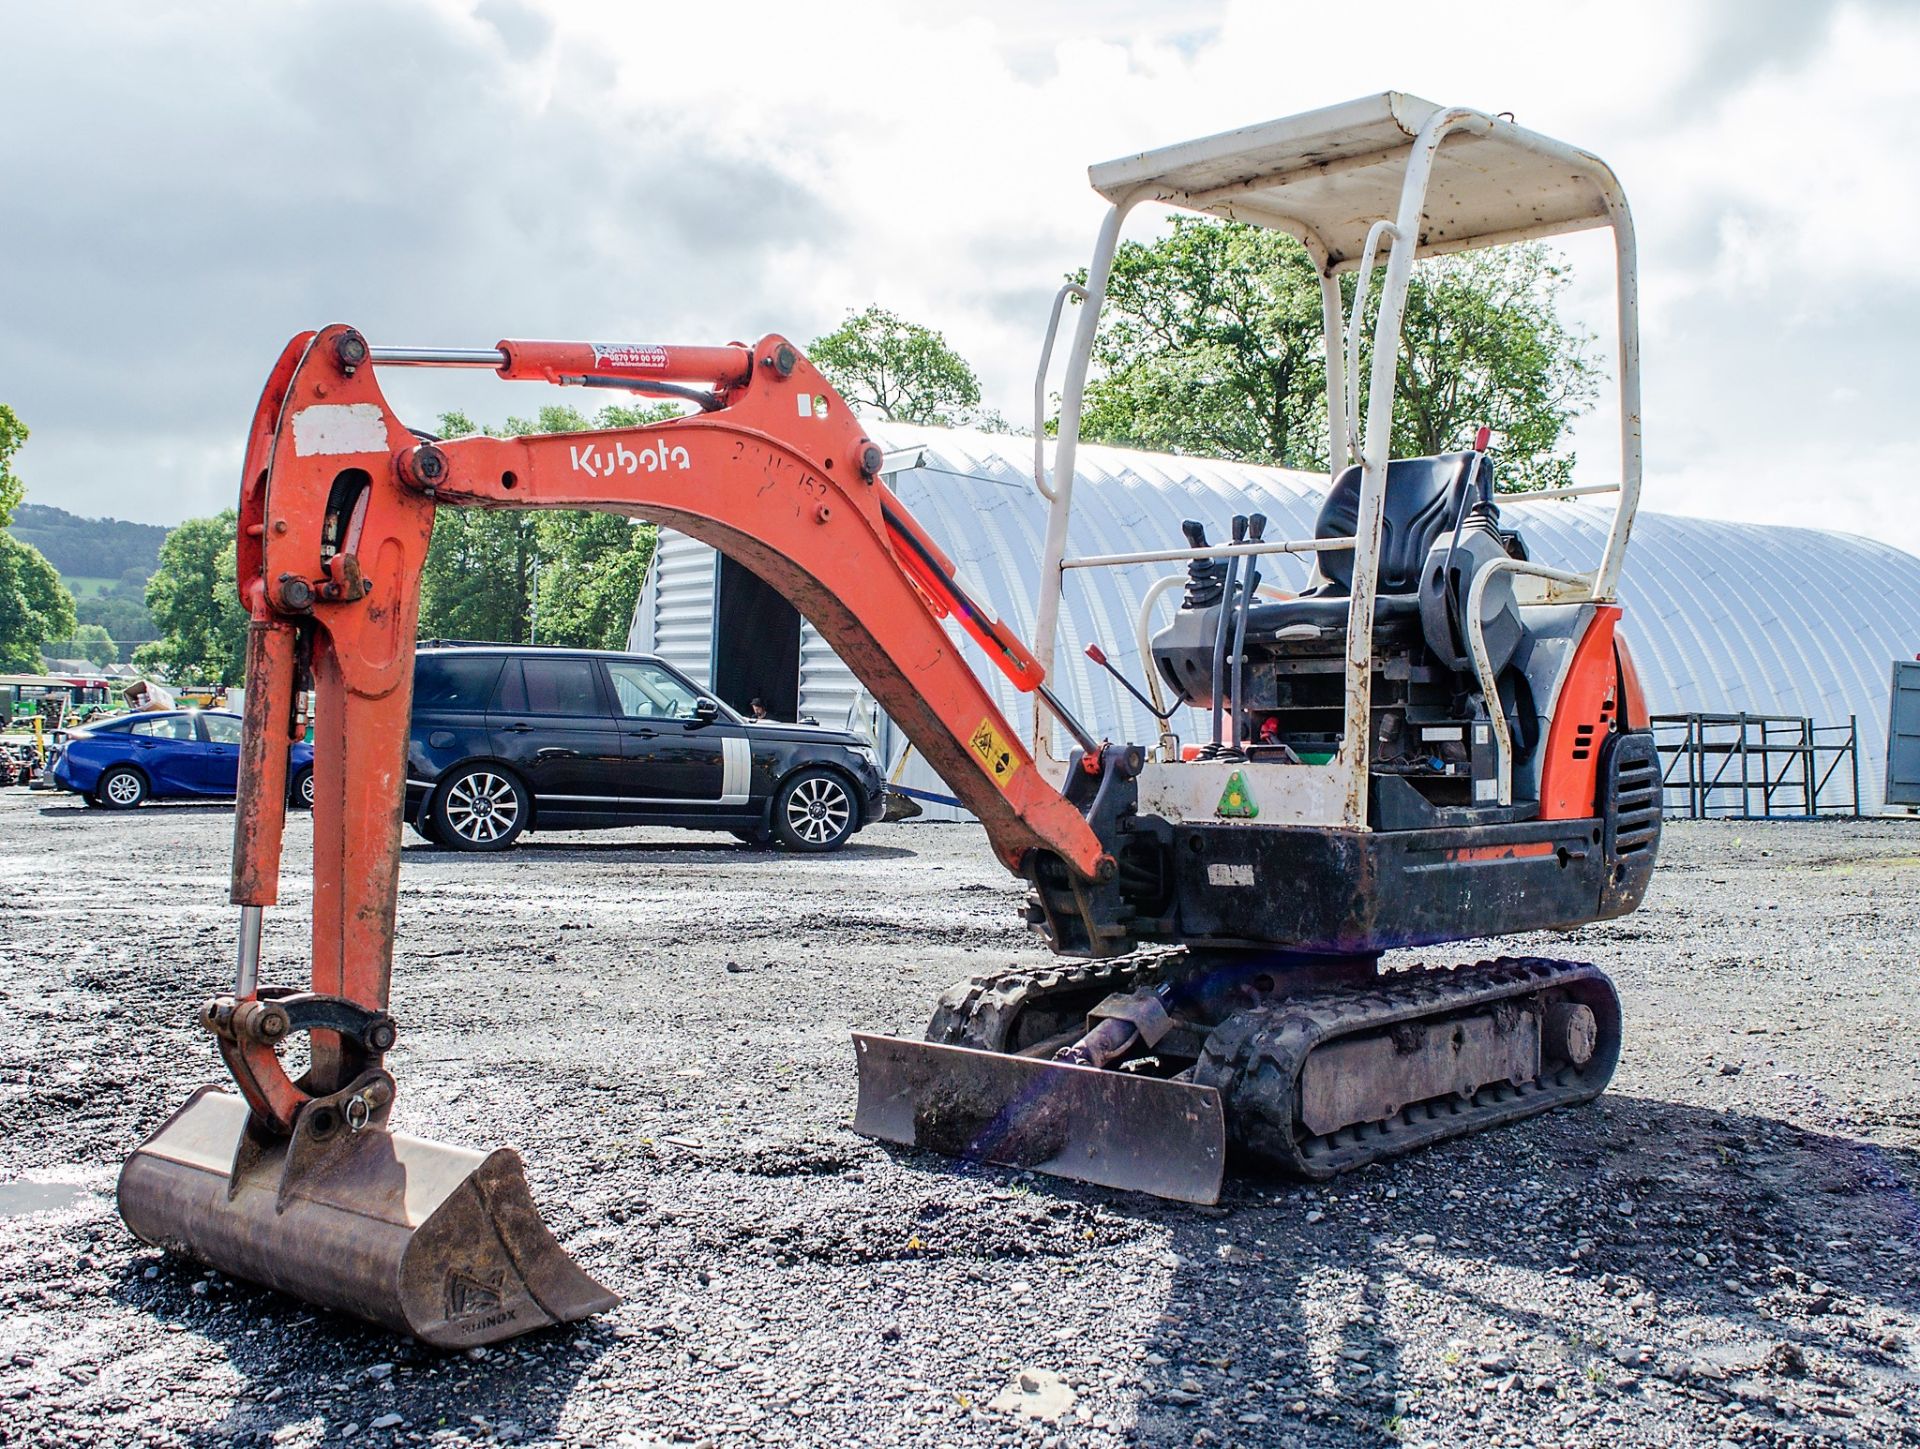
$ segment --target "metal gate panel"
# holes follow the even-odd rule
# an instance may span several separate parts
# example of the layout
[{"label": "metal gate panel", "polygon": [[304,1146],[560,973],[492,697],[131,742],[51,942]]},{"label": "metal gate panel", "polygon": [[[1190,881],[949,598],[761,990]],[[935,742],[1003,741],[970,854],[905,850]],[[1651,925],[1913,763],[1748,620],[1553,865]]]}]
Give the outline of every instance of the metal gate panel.
[{"label": "metal gate panel", "polygon": [[1887,804],[1920,805],[1920,660],[1895,662],[1893,666],[1889,727],[1885,799]]}]

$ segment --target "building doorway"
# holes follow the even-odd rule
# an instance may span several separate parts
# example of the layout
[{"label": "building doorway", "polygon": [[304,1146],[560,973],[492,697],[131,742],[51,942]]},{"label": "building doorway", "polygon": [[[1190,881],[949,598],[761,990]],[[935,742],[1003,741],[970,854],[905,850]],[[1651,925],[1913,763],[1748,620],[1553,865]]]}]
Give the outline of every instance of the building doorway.
[{"label": "building doorway", "polygon": [[751,716],[752,701],[761,699],[770,718],[791,722],[798,718],[801,616],[789,602],[744,565],[723,554],[718,559],[714,616],[712,681],[715,694],[740,713]]}]

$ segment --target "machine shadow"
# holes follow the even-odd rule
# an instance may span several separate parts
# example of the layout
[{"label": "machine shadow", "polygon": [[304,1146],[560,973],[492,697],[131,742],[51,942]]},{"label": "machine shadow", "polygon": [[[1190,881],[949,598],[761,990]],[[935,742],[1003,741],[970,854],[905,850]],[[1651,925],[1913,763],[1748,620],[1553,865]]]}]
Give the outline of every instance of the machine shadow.
[{"label": "machine shadow", "polygon": [[400,1415],[394,1438],[442,1427],[451,1400],[459,1405],[459,1426],[480,1439],[495,1431],[503,1442],[545,1442],[557,1436],[560,1420],[575,1387],[617,1343],[604,1321],[562,1326],[486,1348],[481,1358],[428,1347],[375,1326],[236,1280],[222,1278],[204,1295],[193,1292],[195,1283],[207,1284],[201,1265],[170,1255],[160,1258],[160,1278],[143,1281],[138,1258],[113,1293],[127,1308],[202,1337],[210,1357],[221,1357],[239,1380],[224,1418],[186,1434],[181,1442],[196,1446],[270,1445],[298,1426],[306,1426],[305,1442],[319,1420],[321,1441],[339,1440],[348,1424],[365,1431],[387,1415]]},{"label": "machine shadow", "polygon": [[[1863,1369],[1888,1365],[1868,1344],[1809,1334],[1755,1308],[1750,1298],[1766,1293],[1793,1312],[1819,1292],[1907,1313],[1920,1310],[1911,1256],[1880,1251],[1889,1240],[1920,1248],[1920,1152],[1802,1129],[1775,1118],[1610,1094],[1598,1102],[1377,1165],[1323,1187],[1234,1169],[1219,1208],[1189,1209],[1114,1195],[1109,1210],[1162,1227],[1179,1262],[1149,1342],[1134,1442],[1156,1446],[1193,1445],[1204,1429],[1220,1444],[1396,1443],[1429,1437],[1416,1424],[1423,1396],[1456,1373],[1477,1384],[1486,1323],[1507,1342],[1548,1344],[1566,1387],[1591,1393],[1588,1375],[1617,1367],[1601,1345],[1570,1335],[1537,1286],[1544,1275],[1603,1295],[1598,1279],[1611,1273],[1615,1296],[1652,1292],[1662,1309],[1634,1332],[1659,1361],[1685,1361],[1700,1348],[1690,1321],[1706,1315],[1751,1332],[1756,1370],[1766,1343],[1813,1343]],[[1444,1362],[1441,1345],[1423,1344],[1416,1353],[1395,1338],[1393,1302],[1411,1295],[1448,1299],[1473,1346]],[[1705,1266],[1693,1257],[1699,1242],[1713,1254]]]}]

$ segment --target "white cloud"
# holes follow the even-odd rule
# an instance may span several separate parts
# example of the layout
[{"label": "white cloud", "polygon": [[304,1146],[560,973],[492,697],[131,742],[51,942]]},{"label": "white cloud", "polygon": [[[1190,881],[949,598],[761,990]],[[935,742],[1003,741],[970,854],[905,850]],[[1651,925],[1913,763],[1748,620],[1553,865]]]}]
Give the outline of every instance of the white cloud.
[{"label": "white cloud", "polygon": [[[1890,505],[1920,431],[1903,391],[1920,291],[1894,241],[1920,211],[1909,78],[1920,63],[1920,16],[1899,5],[1494,3],[1450,10],[1412,4],[1077,5],[1057,0],[923,7],[836,0],[712,9],[551,0],[435,0],[153,7],[29,7],[13,17],[0,69],[0,188],[13,216],[0,241],[0,392],[36,429],[22,467],[40,500],[167,522],[226,503],[252,394],[285,336],[302,327],[350,319],[381,341],[471,346],[504,335],[625,336],[694,343],[782,330],[802,341],[872,301],[941,327],[981,371],[994,405],[1023,419],[1046,305],[1063,272],[1083,262],[1103,207],[1084,182],[1088,162],[1392,86],[1499,110],[1607,156],[1634,198],[1644,265],[1649,507],[1846,527],[1920,549],[1920,524]],[[424,414],[451,401],[489,418],[536,405],[525,390],[405,378],[392,391]],[[1610,338],[1610,262],[1596,238],[1574,238],[1573,316]],[[1613,411],[1602,408],[1578,429],[1583,474],[1597,478],[1616,460]]]}]

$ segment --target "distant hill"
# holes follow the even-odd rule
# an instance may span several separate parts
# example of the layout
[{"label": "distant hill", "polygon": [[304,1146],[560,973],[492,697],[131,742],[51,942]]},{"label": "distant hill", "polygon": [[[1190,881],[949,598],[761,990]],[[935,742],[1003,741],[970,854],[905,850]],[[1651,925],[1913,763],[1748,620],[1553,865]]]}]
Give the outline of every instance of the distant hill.
[{"label": "distant hill", "polygon": [[[157,568],[160,548],[170,529],[108,518],[84,518],[50,505],[21,503],[7,532],[36,548],[49,560],[75,597],[77,623],[102,625],[119,646],[120,662],[128,662],[136,646],[155,638],[157,631],[144,603],[145,584]],[[54,653],[75,652],[68,641],[48,641]]]},{"label": "distant hill", "polygon": [[142,582],[156,569],[161,545],[170,530],[162,526],[136,523],[109,518],[82,518],[57,507],[25,502],[17,508],[9,533],[39,550],[65,578],[117,581],[137,569]]}]

